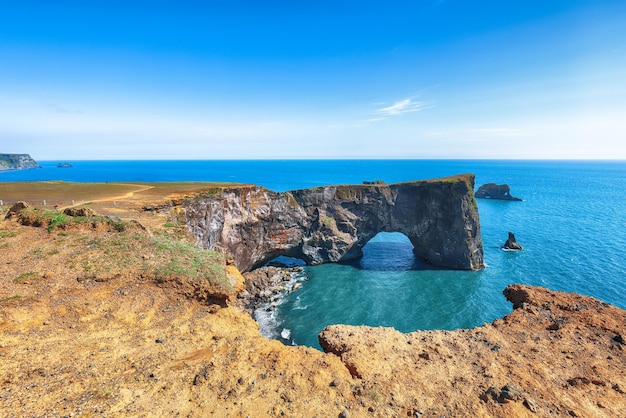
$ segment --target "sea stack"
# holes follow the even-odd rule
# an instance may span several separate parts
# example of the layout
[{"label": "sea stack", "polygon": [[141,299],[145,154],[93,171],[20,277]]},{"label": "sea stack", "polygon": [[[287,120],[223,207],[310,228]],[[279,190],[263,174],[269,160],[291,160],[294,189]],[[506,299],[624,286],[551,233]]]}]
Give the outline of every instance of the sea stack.
[{"label": "sea stack", "polygon": [[517,242],[515,236],[512,232],[508,231],[508,238],[503,247],[504,249],[509,250],[521,250],[524,248],[519,244]]},{"label": "sea stack", "polygon": [[475,198],[481,198],[498,200],[521,201],[523,200],[510,194],[510,188],[507,184],[503,184],[499,185],[494,183],[488,183],[479,187],[475,194]]}]

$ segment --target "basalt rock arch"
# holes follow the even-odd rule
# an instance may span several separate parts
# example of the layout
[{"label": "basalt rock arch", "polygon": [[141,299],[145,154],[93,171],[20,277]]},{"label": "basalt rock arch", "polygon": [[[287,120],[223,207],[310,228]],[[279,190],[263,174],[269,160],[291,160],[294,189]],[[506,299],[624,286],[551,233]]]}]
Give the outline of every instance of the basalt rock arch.
[{"label": "basalt rock arch", "polygon": [[474,175],[468,174],[439,179],[391,184],[375,184],[328,186],[279,193],[257,186],[242,186],[226,188],[214,193],[201,195],[181,202],[175,216],[178,221],[185,222],[202,247],[229,253],[241,271],[251,270],[280,255],[299,258],[312,265],[330,262],[336,262],[362,257],[362,247],[379,232],[401,232],[409,238],[418,257],[434,265],[453,269],[476,270],[484,267],[479,218],[474,193]]}]

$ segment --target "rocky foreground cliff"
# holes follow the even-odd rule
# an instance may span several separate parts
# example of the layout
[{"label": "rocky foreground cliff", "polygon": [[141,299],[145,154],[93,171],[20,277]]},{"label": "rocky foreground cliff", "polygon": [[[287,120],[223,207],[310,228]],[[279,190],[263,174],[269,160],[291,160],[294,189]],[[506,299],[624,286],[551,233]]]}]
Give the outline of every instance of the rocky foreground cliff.
[{"label": "rocky foreground cliff", "polygon": [[[5,220],[0,226],[0,417],[46,416],[53,417],[73,416],[298,417],[457,417],[626,417],[626,345],[626,311],[591,298],[520,285],[509,287],[505,293],[516,309],[504,318],[471,330],[414,332],[406,335],[389,328],[330,326],[319,338],[327,353],[304,347],[292,347],[261,337],[253,318],[227,301],[193,291],[194,285],[174,276],[162,283],[134,273],[132,266],[126,274],[84,275],[94,257],[106,257],[106,251],[97,251],[108,242],[116,248],[124,242],[112,232],[47,232],[45,228],[25,227]],[[143,248],[137,255],[151,261],[153,256]]]},{"label": "rocky foreground cliff", "polygon": [[[80,217],[62,224],[56,214],[43,212],[40,227],[20,225],[18,216],[0,223],[0,417],[120,416],[249,417],[611,417],[626,417],[626,311],[589,297],[522,285],[509,286],[504,295],[512,304],[512,313],[492,323],[470,330],[401,333],[389,328],[330,326],[319,337],[326,352],[286,345],[260,337],[257,324],[233,302],[241,288],[234,285],[230,294],[217,293],[189,275],[180,263],[171,263],[172,255],[183,255],[185,227],[170,225],[162,215],[136,210],[147,203],[136,200],[144,191],[126,198],[112,197],[108,209],[102,201],[94,205],[101,215],[118,214],[152,226],[148,229],[130,221],[126,228],[115,222]],[[220,262],[207,270],[241,280],[235,269]],[[195,251],[188,265],[199,265]]]},{"label": "rocky foreground cliff", "polygon": [[455,269],[476,270],[484,267],[483,252],[478,211],[473,192],[474,176],[469,174],[433,180],[409,182],[388,185],[377,184],[330,186],[279,193],[255,186],[229,188],[182,201],[177,208],[175,219],[188,225],[202,247],[222,251],[232,256],[240,271],[248,271],[280,255],[298,258],[309,264],[343,261],[361,257],[364,245],[379,232],[402,232],[410,239],[416,256],[434,265]]},{"label": "rocky foreground cliff", "polygon": [[0,171],[11,170],[20,170],[25,169],[40,168],[39,164],[28,154],[0,154]]}]

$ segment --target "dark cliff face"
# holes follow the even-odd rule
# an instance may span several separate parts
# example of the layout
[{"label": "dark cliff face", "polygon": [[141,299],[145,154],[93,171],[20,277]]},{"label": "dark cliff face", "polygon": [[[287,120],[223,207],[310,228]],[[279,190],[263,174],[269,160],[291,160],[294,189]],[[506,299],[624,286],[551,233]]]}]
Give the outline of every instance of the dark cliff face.
[{"label": "dark cliff face", "polygon": [[16,170],[36,168],[40,167],[38,163],[34,160],[27,154],[0,154],[0,171],[7,170]]},{"label": "dark cliff face", "polygon": [[200,196],[182,203],[176,217],[186,223],[203,247],[222,251],[231,254],[240,270],[248,271],[280,255],[299,258],[311,265],[353,259],[361,256],[363,246],[379,232],[401,232],[409,238],[418,257],[434,265],[455,269],[475,270],[483,268],[483,254],[478,213],[473,191],[474,175],[463,175],[442,179],[383,185],[357,185],[331,186],[278,193],[253,185],[226,189],[217,194]]}]

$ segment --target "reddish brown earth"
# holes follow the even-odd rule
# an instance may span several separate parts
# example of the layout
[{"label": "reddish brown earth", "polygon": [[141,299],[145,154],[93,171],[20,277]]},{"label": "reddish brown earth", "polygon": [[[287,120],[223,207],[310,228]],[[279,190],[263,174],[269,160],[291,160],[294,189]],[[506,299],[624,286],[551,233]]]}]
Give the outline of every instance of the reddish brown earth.
[{"label": "reddish brown earth", "polygon": [[[305,347],[288,347],[261,337],[253,318],[229,301],[191,297],[182,282],[157,283],[128,273],[105,278],[81,279],[67,259],[78,251],[90,252],[85,233],[104,238],[110,231],[52,231],[19,225],[13,221],[0,221],[0,416],[185,416],[254,417],[275,416],[308,417],[475,416],[496,417],[531,416],[626,417],[626,311],[588,297],[519,285],[509,287],[506,293],[517,309],[502,319],[472,330],[414,332],[406,335],[390,329],[335,325],[325,330],[320,339],[329,354]],[[128,209],[123,215],[139,219],[150,216],[150,227],[165,224],[165,220]],[[231,277],[239,275],[229,267]],[[97,211],[106,209],[101,201]]]}]

